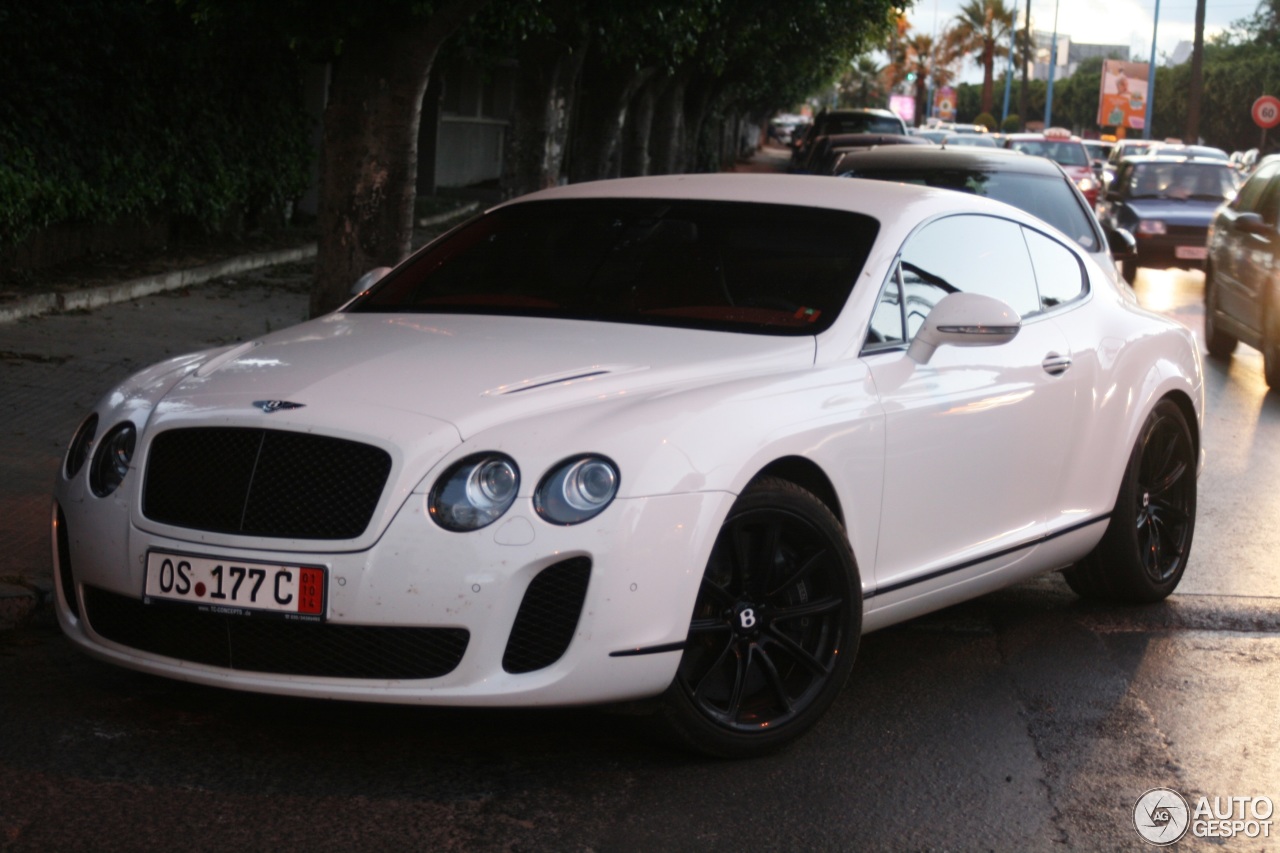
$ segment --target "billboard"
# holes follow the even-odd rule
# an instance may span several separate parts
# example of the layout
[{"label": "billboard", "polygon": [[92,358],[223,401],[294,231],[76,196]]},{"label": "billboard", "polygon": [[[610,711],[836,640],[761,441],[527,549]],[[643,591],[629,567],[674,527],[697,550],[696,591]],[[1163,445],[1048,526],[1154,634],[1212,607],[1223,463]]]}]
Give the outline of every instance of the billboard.
[{"label": "billboard", "polygon": [[889,109],[901,118],[909,127],[915,123],[915,100],[913,96],[896,94],[892,94],[890,97]]},{"label": "billboard", "polygon": [[957,101],[954,89],[948,86],[944,86],[935,91],[934,102],[934,110],[933,115],[940,120],[946,122],[954,122],[956,117],[956,105]]},{"label": "billboard", "polygon": [[1142,130],[1145,120],[1149,65],[1142,63],[1137,63],[1118,60],[1104,60],[1097,122],[1099,126],[1122,127],[1133,130]]}]

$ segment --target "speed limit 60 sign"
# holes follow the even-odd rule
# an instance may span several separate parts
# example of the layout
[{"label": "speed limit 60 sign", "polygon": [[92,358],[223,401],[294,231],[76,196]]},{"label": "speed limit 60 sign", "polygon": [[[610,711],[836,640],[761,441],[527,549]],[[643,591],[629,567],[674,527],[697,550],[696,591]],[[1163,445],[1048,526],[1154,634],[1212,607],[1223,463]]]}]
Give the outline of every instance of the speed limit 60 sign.
[{"label": "speed limit 60 sign", "polygon": [[1251,114],[1254,121],[1260,128],[1268,129],[1280,124],[1280,99],[1269,95],[1265,95],[1258,98],[1252,105]]}]

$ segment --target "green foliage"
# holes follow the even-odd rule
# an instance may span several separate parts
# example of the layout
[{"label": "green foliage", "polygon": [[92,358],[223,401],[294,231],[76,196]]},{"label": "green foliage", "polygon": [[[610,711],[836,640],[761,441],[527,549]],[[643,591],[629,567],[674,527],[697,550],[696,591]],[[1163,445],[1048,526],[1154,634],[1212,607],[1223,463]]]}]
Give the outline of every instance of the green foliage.
[{"label": "green foliage", "polygon": [[43,226],[66,221],[110,222],[126,216],[170,215],[190,218],[212,229],[235,215],[250,215],[302,193],[310,159],[309,122],[301,106],[297,61],[282,42],[258,28],[234,24],[211,29],[172,4],[142,0],[86,0],[72,4],[52,4],[38,0],[7,0],[0,18],[0,170],[0,246],[12,245]]},{"label": "green foliage", "polygon": [[988,131],[994,132],[998,124],[994,116],[989,113],[979,113],[974,119],[972,123],[986,127]]},{"label": "green foliage", "polygon": [[1015,113],[1010,113],[1000,125],[1000,132],[1005,133],[1013,133],[1020,132],[1022,128],[1022,120],[1020,116]]}]

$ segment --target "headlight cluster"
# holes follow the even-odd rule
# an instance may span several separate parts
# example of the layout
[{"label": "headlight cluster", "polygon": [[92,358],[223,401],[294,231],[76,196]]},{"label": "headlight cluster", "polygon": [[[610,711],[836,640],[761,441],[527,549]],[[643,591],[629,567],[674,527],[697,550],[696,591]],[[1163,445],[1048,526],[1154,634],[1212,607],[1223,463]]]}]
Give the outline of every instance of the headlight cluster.
[{"label": "headlight cluster", "polygon": [[121,484],[129,469],[136,443],[136,429],[131,422],[126,421],[114,427],[105,434],[94,454],[89,473],[91,491],[99,497],[106,497],[113,493]]},{"label": "headlight cluster", "polygon": [[93,446],[99,422],[97,414],[91,414],[78,428],[71,441],[64,461],[63,472],[67,479],[75,478],[89,461],[89,482],[92,492],[99,497],[108,497],[120,486],[130,467],[136,445],[137,431],[132,422],[126,421],[118,424],[108,431],[98,443],[90,461],[90,450]]},{"label": "headlight cluster", "polygon": [[[470,456],[449,467],[435,483],[428,497],[428,507],[431,517],[445,529],[462,532],[480,529],[499,519],[514,503],[520,484],[519,470],[514,460],[503,454],[493,452]],[[596,455],[583,455],[564,460],[543,476],[534,493],[534,506],[540,516],[551,523],[567,525],[586,521],[603,511],[617,494],[619,479],[617,467],[607,458]]]},{"label": "headlight cluster", "polygon": [[97,445],[90,462],[90,449],[97,434],[97,415],[89,415],[77,429],[67,450],[67,458],[63,462],[63,475],[70,479],[80,473],[84,466],[84,462],[88,462],[88,486],[97,497],[106,497],[120,487],[133,462],[133,451],[138,442],[138,431],[130,420],[111,428]]}]

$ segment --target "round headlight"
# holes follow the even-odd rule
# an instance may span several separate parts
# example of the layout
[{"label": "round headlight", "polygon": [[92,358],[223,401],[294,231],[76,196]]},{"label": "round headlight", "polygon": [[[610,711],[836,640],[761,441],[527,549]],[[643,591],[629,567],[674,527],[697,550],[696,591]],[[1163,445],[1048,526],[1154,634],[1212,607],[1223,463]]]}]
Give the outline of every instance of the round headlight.
[{"label": "round headlight", "polygon": [[513,459],[497,453],[486,453],[468,457],[453,465],[438,479],[429,496],[428,506],[431,517],[445,529],[461,532],[483,528],[503,515],[515,500],[520,482],[518,469]]},{"label": "round headlight", "polygon": [[99,417],[95,414],[91,414],[80,425],[74,435],[67,452],[64,464],[64,474],[67,479],[72,479],[79,473],[88,457],[89,449],[95,436]]},{"label": "round headlight", "polygon": [[90,486],[94,494],[100,497],[109,496],[119,487],[129,470],[136,442],[136,429],[132,423],[127,421],[112,428],[103,438],[95,452],[90,470]]},{"label": "round headlight", "polygon": [[544,519],[559,524],[576,524],[592,518],[605,509],[618,493],[619,475],[616,465],[606,458],[592,455],[572,458],[561,463],[545,475],[534,494],[535,509]]}]

